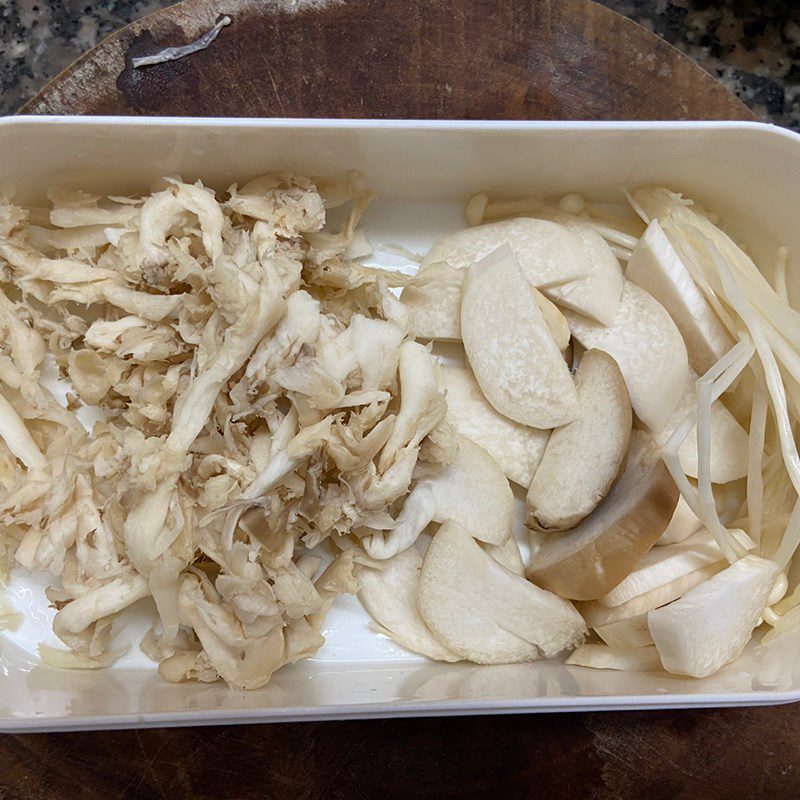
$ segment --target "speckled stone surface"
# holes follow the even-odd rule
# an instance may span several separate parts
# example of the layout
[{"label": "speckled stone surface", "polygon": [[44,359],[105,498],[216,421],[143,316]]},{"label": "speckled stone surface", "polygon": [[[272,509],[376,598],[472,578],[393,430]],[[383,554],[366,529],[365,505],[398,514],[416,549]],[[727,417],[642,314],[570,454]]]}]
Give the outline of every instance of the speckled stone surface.
[{"label": "speckled stone surface", "polygon": [[634,20],[663,38],[693,59],[735,93],[762,119],[800,130],[800,2],[795,0],[633,0],[598,0],[604,5]]},{"label": "speckled stone surface", "polygon": [[[793,0],[600,0],[603,4],[646,26],[692,58],[737,94],[761,118],[800,130],[800,2]],[[0,0],[0,113],[12,113],[75,58],[113,30],[141,16],[170,4],[161,0],[106,0],[89,4],[84,0]]]}]

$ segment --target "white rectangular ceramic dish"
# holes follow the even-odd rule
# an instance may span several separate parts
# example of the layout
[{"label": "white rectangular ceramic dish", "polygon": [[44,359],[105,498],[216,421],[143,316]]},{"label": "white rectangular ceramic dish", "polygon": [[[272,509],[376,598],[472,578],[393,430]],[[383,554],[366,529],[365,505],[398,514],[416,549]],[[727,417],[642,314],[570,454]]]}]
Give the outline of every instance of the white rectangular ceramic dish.
[{"label": "white rectangular ceramic dish", "polygon": [[[776,244],[788,246],[794,264],[800,263],[799,187],[800,183],[800,136],[771,126],[739,123],[648,123],[426,122],[290,120],[233,120],[18,117],[0,121],[0,186],[13,188],[22,203],[39,203],[49,185],[123,194],[146,190],[154,178],[175,173],[220,188],[264,172],[290,170],[314,176],[355,169],[364,173],[378,198],[364,220],[372,243],[393,243],[421,252],[441,233],[463,226],[463,203],[471,194],[486,190],[494,196],[553,195],[572,191],[606,196],[618,186],[659,183],[689,194],[724,216],[735,235],[757,256]],[[43,579],[15,576],[10,589],[13,603],[27,615],[22,630],[0,637],[0,730],[47,730],[389,716],[768,704],[800,700],[800,638],[789,635],[761,651],[752,645],[741,659],[706,680],[684,680],[659,674],[597,671],[550,662],[496,667],[436,663],[408,654],[368,629],[368,619],[353,598],[341,597],[325,625],[326,645],[314,658],[280,671],[264,689],[247,693],[232,691],[223,684],[169,684],[135,648],[111,669],[99,672],[64,672],[39,665],[35,646],[51,636]],[[800,296],[796,273],[789,288],[795,300]],[[139,634],[146,628],[148,610],[143,609]]]}]

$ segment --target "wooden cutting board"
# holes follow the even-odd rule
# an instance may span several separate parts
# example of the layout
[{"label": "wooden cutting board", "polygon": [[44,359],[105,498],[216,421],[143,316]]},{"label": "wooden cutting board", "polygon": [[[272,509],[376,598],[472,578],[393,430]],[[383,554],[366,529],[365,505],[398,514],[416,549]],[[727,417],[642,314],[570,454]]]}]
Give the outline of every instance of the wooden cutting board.
[{"label": "wooden cutting board", "polygon": [[[587,0],[499,0],[351,0],[345,3],[328,0],[189,0],[142,19],[111,36],[54,79],[23,109],[26,113],[420,118],[637,119],[753,119],[746,107],[679,52],[631,22]],[[98,733],[6,736],[0,742],[0,798],[201,798],[246,797],[340,800],[367,798],[610,798],[795,798],[800,796],[800,725],[795,707],[778,708],[377,721]],[[134,71],[129,59],[196,39],[224,13],[234,20],[208,49],[180,61]]]},{"label": "wooden cutting board", "polygon": [[[24,107],[25,113],[500,119],[753,119],[751,112],[703,70],[660,39],[625,18],[586,0],[266,0],[188,0],[141,19],[112,35],[65,70]],[[132,68],[130,58],[194,40],[226,13],[233,21],[207,50],[178,61],[141,69]]]}]

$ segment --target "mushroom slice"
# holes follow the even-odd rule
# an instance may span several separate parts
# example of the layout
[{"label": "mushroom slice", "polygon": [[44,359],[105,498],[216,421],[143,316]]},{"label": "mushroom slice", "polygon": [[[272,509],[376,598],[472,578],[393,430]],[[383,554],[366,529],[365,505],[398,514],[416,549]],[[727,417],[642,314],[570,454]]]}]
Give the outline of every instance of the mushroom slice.
[{"label": "mushroom slice", "polygon": [[752,555],[748,555],[685,594],[681,599],[648,613],[648,624],[665,669],[672,673],[697,677],[708,677],[726,664],[738,658],[759,622],[773,587],[781,572],[776,563]]},{"label": "mushroom slice", "polygon": [[462,295],[461,324],[463,344],[476,379],[487,399],[498,412],[520,423],[538,428],[551,428],[571,422],[578,413],[577,394],[568,368],[546,325],[541,311],[509,247],[506,246],[469,268]]},{"label": "mushroom slice", "polygon": [[605,594],[629,574],[666,528],[677,504],[678,491],[651,437],[643,431],[637,430],[632,434],[630,451],[626,468],[602,503],[579,525],[572,530],[548,535],[527,570],[528,577],[545,588],[567,598],[581,600],[595,599]]},{"label": "mushroom slice", "polygon": [[680,543],[687,539],[702,528],[703,524],[691,509],[685,499],[681,496],[670,521],[666,529],[655,543],[658,546],[665,546]]},{"label": "mushroom slice", "polygon": [[722,323],[695,283],[658,221],[654,218],[633,251],[626,270],[626,278],[648,292],[666,308],[682,335],[687,348],[689,360],[693,369],[702,374],[712,367],[734,344]]},{"label": "mushroom slice", "polygon": [[440,643],[427,626],[419,611],[417,603],[419,578],[423,558],[413,546],[374,567],[361,565],[356,566],[354,575],[361,585],[357,595],[363,606],[380,628],[383,633],[407,649],[435,660],[451,662],[457,661],[461,658]]},{"label": "mushroom slice", "polygon": [[[404,288],[401,297],[409,315],[409,328],[417,338],[426,340],[461,341],[460,313],[462,288],[466,273],[466,269],[455,269],[443,261],[429,265],[419,272]],[[550,332],[560,351],[564,351],[568,345],[571,335],[567,321],[556,305],[531,285],[532,291]]]},{"label": "mushroom slice", "polygon": [[447,392],[447,418],[459,433],[475,442],[487,451],[503,471],[508,479],[525,487],[529,486],[544,453],[550,432],[522,425],[498,413],[486,399],[469,369],[461,367],[444,367],[442,371]]},{"label": "mushroom slice", "polygon": [[461,340],[460,314],[462,286],[465,274],[465,270],[455,268],[444,262],[430,264],[419,272],[402,291],[401,298],[409,313],[409,329],[418,339]]},{"label": "mushroom slice", "polygon": [[661,431],[684,395],[688,377],[688,361],[686,347],[679,331],[666,310],[644,290],[626,281],[623,288],[620,306],[612,325],[604,326],[571,312],[565,312],[574,337],[587,349],[596,348],[606,351],[616,360],[625,379],[633,408],[639,418],[653,431]]},{"label": "mushroom slice", "polygon": [[574,527],[592,511],[607,493],[623,466],[627,455],[631,436],[632,416],[630,401],[623,377],[614,359],[602,350],[590,350],[582,357],[575,380],[580,410],[578,419],[553,431],[527,495],[528,524],[541,531],[562,530]]},{"label": "mushroom slice", "polygon": [[647,614],[644,612],[638,615],[594,628],[598,636],[610,647],[618,649],[629,649],[649,646],[654,643],[647,624]]},{"label": "mushroom slice", "polygon": [[489,544],[502,545],[511,534],[514,498],[509,483],[496,463],[484,449],[465,437],[458,437],[458,453],[453,462],[444,466],[429,482],[436,505],[433,521],[441,523],[452,520],[465,529],[476,539]]},{"label": "mushroom slice", "polygon": [[421,479],[407,498],[392,530],[374,534],[362,541],[368,555],[376,559],[387,559],[411,546],[430,522],[442,523],[451,519],[465,528],[477,539],[488,544],[501,545],[511,536],[514,499],[509,483],[496,463],[482,447],[460,435],[455,459],[428,477]]},{"label": "mushroom slice", "polygon": [[576,606],[590,627],[597,631],[605,627],[624,620],[629,620],[672,602],[721,571],[727,565],[727,561],[719,561],[714,564],[701,568],[638,596],[620,605],[612,607],[606,606],[597,600],[576,603]]},{"label": "mushroom slice", "polygon": [[[711,405],[710,428],[710,476],[713,483],[725,483],[746,476],[748,471],[748,434],[722,402],[718,400]],[[683,397],[662,430],[654,434],[661,447],[665,445],[675,428],[683,422],[689,414],[697,412],[697,374],[690,370],[689,379]],[[696,427],[689,432],[678,452],[681,467],[688,476],[694,478],[698,478],[698,456]]]},{"label": "mushroom slice", "polygon": [[559,351],[563,353],[567,348],[570,342],[571,334],[568,322],[558,307],[536,288],[531,286],[531,290],[538,305],[548,329]]},{"label": "mushroom slice", "polygon": [[[563,225],[573,236],[578,243],[586,258],[592,265],[592,275],[598,277],[594,279],[595,287],[601,291],[604,299],[608,304],[606,308],[592,307],[592,314],[586,311],[586,300],[580,297],[586,287],[578,283],[558,287],[558,294],[553,294],[553,299],[561,305],[588,316],[604,324],[612,324],[619,306],[624,282],[624,277],[619,262],[604,238],[587,222],[566,217],[555,220]],[[570,302],[572,293],[576,291],[580,294],[577,301]],[[601,288],[598,284],[600,275],[607,283]]]},{"label": "mushroom slice", "polygon": [[482,544],[482,548],[496,561],[508,570],[524,578],[525,574],[525,565],[517,542],[514,536],[510,535],[502,545]]},{"label": "mushroom slice", "polygon": [[584,621],[570,603],[537,587],[500,565],[460,526],[451,521],[444,524],[433,538],[424,559],[419,581],[419,609],[428,626],[445,645],[461,656],[477,663],[496,664],[530,661],[551,657],[581,642],[586,632]]},{"label": "mushroom slice", "polygon": [[[683,542],[663,547],[654,548],[646,554],[629,575],[609,592],[597,600],[602,604],[611,607],[620,605],[685,575],[722,560],[723,555],[711,531],[704,528]],[[756,546],[742,529],[734,529],[729,531],[743,547],[750,551]]]},{"label": "mushroom slice", "polygon": [[613,321],[620,299],[623,277],[617,260],[599,256],[597,243],[588,241],[583,235],[552,221],[527,218],[515,218],[463,230],[447,236],[434,243],[421,265],[421,271],[436,262],[444,262],[457,269],[465,269],[506,244],[518,260],[527,283],[538,288],[554,302],[607,324]]},{"label": "mushroom slice", "polygon": [[604,644],[583,644],[570,654],[565,663],[571,666],[580,666],[598,669],[604,669],[638,671],[648,671],[661,670],[662,666],[657,649],[651,645],[643,647],[627,649],[611,647]]}]

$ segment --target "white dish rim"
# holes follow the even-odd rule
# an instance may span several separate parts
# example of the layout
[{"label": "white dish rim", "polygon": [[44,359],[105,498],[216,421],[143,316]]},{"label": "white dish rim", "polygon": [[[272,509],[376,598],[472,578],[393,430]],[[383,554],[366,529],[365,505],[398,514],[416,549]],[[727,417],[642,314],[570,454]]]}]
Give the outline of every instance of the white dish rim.
[{"label": "white dish rim", "polygon": [[[399,701],[364,704],[319,705],[237,710],[217,709],[99,715],[95,717],[42,716],[0,719],[0,732],[9,733],[237,724],[331,720],[503,714],[772,706],[800,701],[799,689],[726,693],[664,693],[662,702],[642,702],[634,696],[601,696],[579,695],[570,697],[505,700],[472,700]],[[652,130],[667,131],[747,130],[800,143],[800,134],[771,123],[733,120],[603,121],[534,120],[454,120],[225,117],[170,117],[83,115],[18,115],[0,118],[0,126],[108,126],[122,129],[132,127],[173,127],[335,130],[435,131],[528,132],[537,130],[634,131]]]}]

